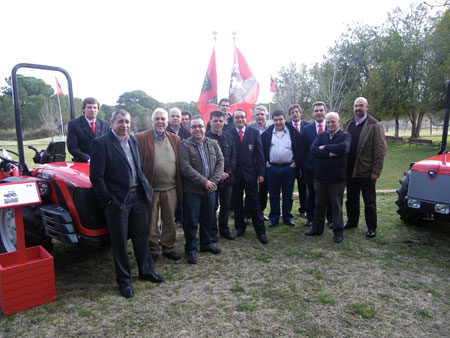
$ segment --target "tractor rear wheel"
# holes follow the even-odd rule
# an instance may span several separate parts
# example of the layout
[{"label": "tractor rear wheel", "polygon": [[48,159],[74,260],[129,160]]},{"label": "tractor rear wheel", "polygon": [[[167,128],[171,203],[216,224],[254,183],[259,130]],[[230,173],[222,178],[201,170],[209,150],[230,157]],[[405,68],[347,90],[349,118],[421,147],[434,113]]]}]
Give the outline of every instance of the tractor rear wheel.
[{"label": "tractor rear wheel", "polygon": [[404,173],[403,179],[399,180],[400,188],[396,190],[398,197],[395,203],[397,204],[398,208],[397,212],[400,216],[400,219],[411,225],[414,225],[420,222],[424,215],[420,212],[410,208],[408,208],[406,201],[406,197],[408,192],[408,188],[410,179],[410,171]]}]

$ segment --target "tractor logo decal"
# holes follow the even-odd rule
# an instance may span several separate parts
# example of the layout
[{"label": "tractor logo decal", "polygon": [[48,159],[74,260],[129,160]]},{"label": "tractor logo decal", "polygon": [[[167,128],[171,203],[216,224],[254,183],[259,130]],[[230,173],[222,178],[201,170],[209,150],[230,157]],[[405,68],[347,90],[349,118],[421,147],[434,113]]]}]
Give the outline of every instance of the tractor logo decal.
[{"label": "tractor logo decal", "polygon": [[428,172],[428,176],[432,179],[434,179],[436,176],[437,172],[434,170],[429,170]]}]

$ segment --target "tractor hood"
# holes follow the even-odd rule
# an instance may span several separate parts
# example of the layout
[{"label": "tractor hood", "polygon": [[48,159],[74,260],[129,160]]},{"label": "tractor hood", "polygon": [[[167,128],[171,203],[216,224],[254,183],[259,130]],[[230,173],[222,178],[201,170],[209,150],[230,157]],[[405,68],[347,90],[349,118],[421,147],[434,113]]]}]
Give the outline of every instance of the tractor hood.
[{"label": "tractor hood", "polygon": [[447,154],[438,155],[415,163],[411,170],[412,172],[421,173],[425,173],[430,179],[434,179],[441,175],[445,175],[450,176],[450,153],[445,153]]},{"label": "tractor hood", "polygon": [[33,170],[33,176],[40,177],[44,179],[48,179],[52,178],[56,180],[62,180],[66,183],[71,185],[75,187],[84,188],[93,188],[89,178],[89,163],[73,162],[55,162],[42,165]]}]

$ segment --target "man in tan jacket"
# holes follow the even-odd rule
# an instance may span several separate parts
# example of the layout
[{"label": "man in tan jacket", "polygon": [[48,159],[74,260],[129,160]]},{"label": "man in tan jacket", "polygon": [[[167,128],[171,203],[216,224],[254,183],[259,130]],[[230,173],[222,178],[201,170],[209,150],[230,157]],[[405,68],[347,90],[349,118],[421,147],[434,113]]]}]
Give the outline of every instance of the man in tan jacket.
[{"label": "man in tan jacket", "polygon": [[385,138],[384,130],[380,123],[368,113],[369,105],[367,99],[360,97],[354,101],[354,117],[346,122],[344,130],[351,134],[351,143],[348,161],[347,174],[347,198],[346,205],[348,221],[344,225],[344,229],[354,228],[358,226],[360,206],[360,192],[362,192],[365,207],[364,211],[365,215],[365,219],[368,230],[366,234],[366,238],[372,238],[376,236],[377,221],[376,200],[376,181],[379,177],[382,170],[387,148]]},{"label": "man in tan jacket", "polygon": [[[154,189],[153,201],[148,206],[149,241],[151,254],[155,262],[162,248],[162,255],[174,261],[181,259],[180,255],[176,253],[175,248],[176,234],[174,220],[174,215],[178,200],[182,201],[182,185],[179,170],[178,154],[180,142],[180,138],[176,135],[166,130],[168,123],[168,112],[161,108],[157,108],[152,115],[153,129],[136,134],[141,150],[144,173]],[[162,226],[160,232],[159,226],[158,217],[161,210],[161,220]]]}]

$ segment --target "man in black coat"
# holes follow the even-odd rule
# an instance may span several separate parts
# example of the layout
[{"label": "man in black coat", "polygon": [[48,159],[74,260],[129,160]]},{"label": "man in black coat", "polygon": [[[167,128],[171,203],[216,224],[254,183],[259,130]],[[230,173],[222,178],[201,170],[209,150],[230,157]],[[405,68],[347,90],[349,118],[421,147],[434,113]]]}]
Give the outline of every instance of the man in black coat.
[{"label": "man in black coat", "polygon": [[236,167],[236,161],[237,155],[233,137],[230,133],[224,133],[223,131],[225,114],[221,111],[212,111],[210,115],[211,130],[206,132],[206,136],[217,141],[224,157],[224,170],[222,174],[221,180],[217,186],[215,206],[211,226],[211,234],[213,243],[218,241],[217,234],[217,219],[216,214],[220,203],[219,220],[219,232],[222,237],[229,240],[234,240],[235,236],[231,234],[228,226],[228,222],[230,211],[230,204],[232,191],[232,187],[234,180],[234,174]]},{"label": "man in black coat", "polygon": [[139,278],[156,283],[162,282],[163,278],[155,274],[151,255],[148,245],[148,234],[146,201],[152,199],[152,189],[144,174],[141,161],[139,144],[134,136],[128,134],[131,122],[130,114],[124,110],[120,109],[113,112],[111,122],[111,129],[109,133],[93,141],[91,150],[90,179],[101,206],[104,210],[114,258],[116,277],[121,295],[127,298],[133,297],[134,293],[131,284],[131,271],[128,257],[127,238],[131,237],[139,271]]},{"label": "man in black coat", "polygon": [[73,161],[78,162],[90,162],[90,153],[92,140],[106,134],[110,128],[109,123],[97,117],[100,103],[94,98],[90,97],[83,100],[82,105],[83,116],[68,122],[67,142],[68,150],[73,157]]},{"label": "man in black coat", "polygon": [[172,108],[169,110],[168,119],[168,125],[166,129],[167,130],[175,134],[180,137],[181,141],[182,141],[192,136],[191,135],[190,133],[181,123],[181,121],[182,117],[180,109],[176,108]]},{"label": "man in black coat", "polygon": [[264,162],[264,158],[260,135],[258,131],[254,129],[246,127],[246,115],[245,111],[237,109],[233,114],[235,127],[228,131],[233,135],[237,153],[237,161],[235,175],[235,182],[233,186],[232,199],[234,205],[235,219],[236,236],[241,236],[245,234],[246,226],[244,219],[244,210],[243,195],[245,190],[246,199],[246,203],[251,210],[252,222],[257,236],[260,242],[264,244],[268,244],[265,228],[263,215],[260,207],[258,193],[258,183],[264,181],[264,175],[265,169]]},{"label": "man in black coat", "polygon": [[346,172],[348,155],[350,148],[351,138],[350,134],[340,129],[340,121],[338,113],[330,112],[325,117],[327,127],[327,131],[319,134],[314,141],[311,147],[311,153],[315,161],[314,172],[315,204],[315,210],[312,229],[304,233],[309,236],[321,235],[324,229],[325,215],[327,211],[327,202],[331,209],[333,222],[334,242],[338,243],[342,242],[344,228],[342,210],[343,196],[345,188],[347,175]]}]

